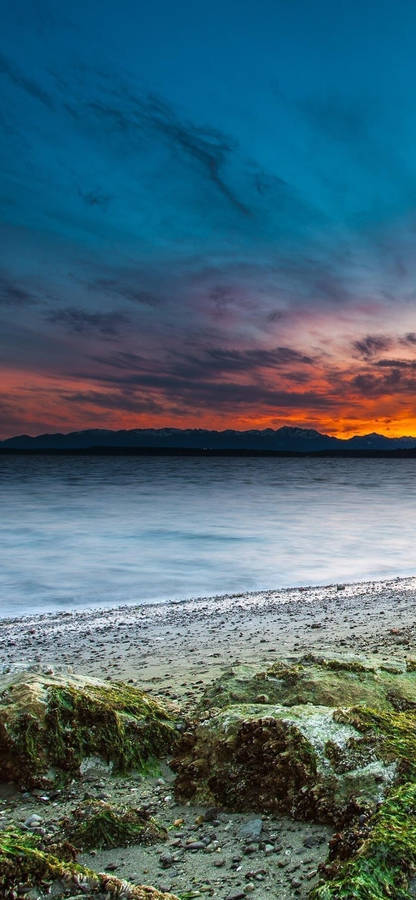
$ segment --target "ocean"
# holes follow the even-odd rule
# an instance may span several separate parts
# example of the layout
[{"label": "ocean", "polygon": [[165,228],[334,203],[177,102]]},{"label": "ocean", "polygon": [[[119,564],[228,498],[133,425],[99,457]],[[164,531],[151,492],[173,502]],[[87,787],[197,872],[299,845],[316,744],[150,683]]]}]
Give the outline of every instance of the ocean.
[{"label": "ocean", "polygon": [[60,610],[149,603],[285,587],[359,581],[416,574],[416,459],[157,457],[21,456],[0,456],[0,616],[6,617]]}]

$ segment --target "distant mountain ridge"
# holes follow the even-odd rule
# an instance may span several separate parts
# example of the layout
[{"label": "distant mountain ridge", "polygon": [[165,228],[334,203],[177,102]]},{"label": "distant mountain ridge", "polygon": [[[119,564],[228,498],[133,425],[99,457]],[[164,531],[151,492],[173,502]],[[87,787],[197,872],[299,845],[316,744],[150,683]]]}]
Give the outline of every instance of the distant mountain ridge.
[{"label": "distant mountain ridge", "polygon": [[89,450],[95,448],[124,449],[145,448],[227,451],[265,451],[313,453],[327,451],[379,451],[416,449],[416,437],[408,436],[390,438],[376,433],[344,439],[333,437],[315,430],[284,426],[278,429],[250,430],[243,431],[231,430],[220,431],[201,429],[183,429],[171,428],[118,430],[92,429],[67,433],[43,434],[35,437],[21,435],[0,441],[0,450],[53,451]]}]

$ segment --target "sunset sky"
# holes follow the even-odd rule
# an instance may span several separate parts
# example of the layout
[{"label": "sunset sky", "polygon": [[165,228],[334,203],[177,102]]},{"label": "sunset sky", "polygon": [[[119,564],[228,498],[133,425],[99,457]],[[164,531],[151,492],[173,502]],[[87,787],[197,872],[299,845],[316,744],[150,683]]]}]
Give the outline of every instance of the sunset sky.
[{"label": "sunset sky", "polygon": [[410,0],[225,0],[153,0],[74,0],[69,4],[31,0],[3,1],[0,46],[1,101],[0,436],[103,427],[118,428],[156,426],[241,428],[301,425],[344,436],[376,430],[391,435],[416,433],[416,4]]}]

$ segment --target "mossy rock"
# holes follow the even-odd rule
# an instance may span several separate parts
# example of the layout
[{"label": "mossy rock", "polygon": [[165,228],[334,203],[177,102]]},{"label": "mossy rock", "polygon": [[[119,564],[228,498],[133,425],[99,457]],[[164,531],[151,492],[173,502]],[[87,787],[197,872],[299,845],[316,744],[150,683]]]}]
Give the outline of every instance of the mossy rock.
[{"label": "mossy rock", "polygon": [[24,832],[17,828],[8,828],[0,832],[0,895],[7,899],[17,897],[17,888],[22,893],[22,887],[41,887],[59,881],[79,889],[81,893],[110,895],[114,897],[121,897],[125,900],[179,900],[176,896],[169,893],[162,893],[152,887],[144,886],[136,886],[105,873],[97,873],[71,860],[61,859],[42,848],[41,839],[37,836],[28,832]]},{"label": "mossy rock", "polygon": [[334,714],[339,722],[352,725],[366,737],[377,743],[379,755],[386,761],[396,760],[396,785],[389,793],[378,811],[361,830],[355,826],[333,838],[328,864],[325,868],[328,880],[313,892],[314,900],[346,900],[351,897],[360,900],[380,900],[387,897],[408,900],[415,893],[409,891],[409,882],[416,870],[416,714],[412,711],[400,711],[372,710],[360,707],[339,711]]},{"label": "mossy rock", "polygon": [[410,893],[409,886],[416,870],[416,783],[407,782],[392,791],[378,812],[374,815],[366,829],[366,834],[357,851],[348,862],[331,863],[328,880],[313,890],[310,896],[315,900],[385,900],[390,897],[394,900],[409,900],[415,893]]},{"label": "mossy rock", "polygon": [[0,683],[0,779],[28,786],[53,778],[58,774],[78,775],[82,761],[95,756],[109,764],[114,772],[123,772],[133,769],[141,769],[153,758],[165,755],[174,747],[177,736],[174,720],[163,706],[141,691],[126,684],[105,682],[73,675],[48,675],[37,673],[22,673]]},{"label": "mossy rock", "polygon": [[219,805],[240,811],[254,809],[271,812],[288,813],[295,817],[339,824],[350,819],[355,812],[370,809],[382,799],[395,778],[396,764],[393,758],[383,759],[372,732],[364,734],[351,723],[338,720],[332,708],[307,704],[290,707],[254,704],[235,704],[197,724],[194,731],[187,733],[172,764],[177,773],[175,792],[178,799]]},{"label": "mossy rock", "polygon": [[254,809],[286,813],[342,826],[360,811],[372,812],[394,784],[416,777],[416,673],[413,661],[383,664],[356,659],[329,659],[308,655],[297,661],[277,661],[264,671],[256,671],[255,666],[236,666],[208,687],[199,707],[202,720],[184,738],[174,763],[177,772],[176,791],[178,798],[208,802],[239,810]]},{"label": "mossy rock", "polygon": [[118,807],[106,802],[97,800],[90,800],[80,804],[66,817],[59,822],[59,830],[63,832],[64,838],[79,850],[99,849],[119,847],[123,847],[133,844],[150,844],[166,840],[167,836],[167,831],[164,827],[160,826],[147,810],[128,807]]},{"label": "mossy rock", "polygon": [[241,665],[231,668],[206,689],[198,707],[200,713],[213,708],[225,708],[236,703],[253,703],[280,704],[286,706],[309,704],[333,707],[363,705],[373,708],[390,710],[416,708],[416,666],[409,659],[407,669],[404,663],[395,665],[371,663],[355,659],[326,659],[309,654],[296,662],[278,661],[262,671],[252,665]]}]

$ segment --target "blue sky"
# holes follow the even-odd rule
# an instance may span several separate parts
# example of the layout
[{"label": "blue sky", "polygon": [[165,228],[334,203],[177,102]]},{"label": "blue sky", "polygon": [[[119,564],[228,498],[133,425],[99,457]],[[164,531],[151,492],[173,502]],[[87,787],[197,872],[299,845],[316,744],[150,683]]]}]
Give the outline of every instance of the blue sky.
[{"label": "blue sky", "polygon": [[351,2],[342,5],[301,0],[218,2],[74,2],[70,6],[41,2],[3,4],[0,58],[2,141],[0,151],[1,246],[0,309],[2,383],[0,434],[78,427],[130,427],[151,424],[236,426],[302,424],[338,433],[371,430],[399,433],[414,428],[415,359],[416,111],[414,104],[416,8],[411,2]]}]

